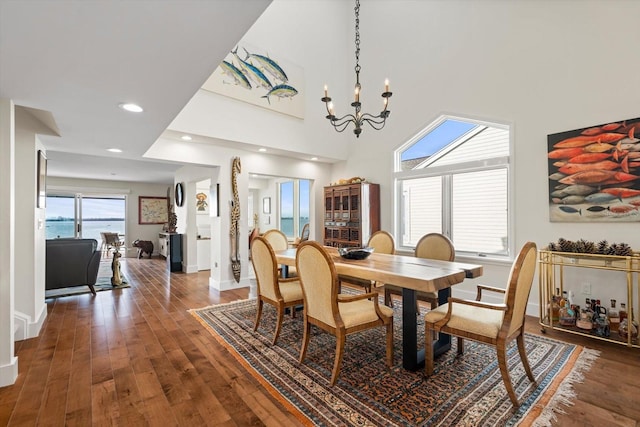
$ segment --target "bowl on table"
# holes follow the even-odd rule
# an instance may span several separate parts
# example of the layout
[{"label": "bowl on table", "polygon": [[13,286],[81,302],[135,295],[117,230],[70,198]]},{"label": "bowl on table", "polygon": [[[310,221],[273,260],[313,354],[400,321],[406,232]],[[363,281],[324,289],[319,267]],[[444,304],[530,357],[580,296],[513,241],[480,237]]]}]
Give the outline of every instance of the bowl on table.
[{"label": "bowl on table", "polygon": [[355,247],[346,247],[344,248],[339,248],[338,251],[341,257],[346,259],[357,260],[361,260],[367,258],[375,249],[371,247],[365,247],[361,248]]}]

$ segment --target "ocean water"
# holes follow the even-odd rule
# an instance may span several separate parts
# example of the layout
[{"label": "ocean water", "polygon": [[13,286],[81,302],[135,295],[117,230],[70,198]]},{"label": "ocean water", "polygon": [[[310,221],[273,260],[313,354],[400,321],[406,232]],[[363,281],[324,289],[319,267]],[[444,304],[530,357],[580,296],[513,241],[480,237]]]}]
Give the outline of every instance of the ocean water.
[{"label": "ocean water", "polygon": [[[280,223],[280,229],[283,233],[289,237],[295,237],[293,233],[294,233],[294,218],[281,218]],[[309,217],[301,217],[299,225],[299,232],[301,232],[304,225],[309,222]]]},{"label": "ocean water", "polygon": [[[121,234],[125,234],[125,220],[95,221],[83,221],[82,238],[91,238],[96,239],[100,244],[102,240],[100,232],[115,232]],[[74,221],[46,221],[46,239],[65,238],[74,237]]]}]

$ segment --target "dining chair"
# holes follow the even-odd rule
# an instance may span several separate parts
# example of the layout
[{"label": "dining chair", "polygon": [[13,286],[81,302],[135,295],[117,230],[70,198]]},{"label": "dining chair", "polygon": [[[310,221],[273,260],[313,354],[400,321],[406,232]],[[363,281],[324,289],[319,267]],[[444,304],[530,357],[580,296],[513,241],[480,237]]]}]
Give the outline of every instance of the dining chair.
[{"label": "dining chair", "polygon": [[[418,258],[439,260],[446,261],[454,261],[455,257],[455,249],[453,244],[449,238],[440,233],[430,233],[423,236],[416,245],[414,252],[414,256]],[[438,306],[438,292],[416,291],[416,297],[417,301],[423,301],[428,302],[431,310]],[[402,288],[391,284],[385,284],[384,288],[385,294],[385,304],[393,308],[392,294],[398,295],[402,295]],[[419,313],[419,307],[417,304],[415,312]]]},{"label": "dining chair", "polygon": [[[380,230],[373,233],[370,238],[366,246],[374,248],[374,253],[389,254],[395,254],[395,241],[393,236],[387,231]],[[375,281],[344,275],[339,275],[340,286],[343,282],[360,286],[364,288],[366,292],[371,292],[372,288],[378,283]]]},{"label": "dining chair", "polygon": [[305,223],[301,231],[300,242],[307,241],[309,238],[310,232],[310,228],[309,223]]},{"label": "dining chair", "polygon": [[307,223],[303,226],[300,237],[297,237],[294,241],[291,246],[295,248],[301,243],[308,240],[310,234],[309,223]]},{"label": "dining chair", "polygon": [[[269,243],[275,252],[276,251],[285,250],[289,248],[288,240],[285,234],[281,231],[277,229],[272,229],[265,232],[263,236]],[[291,277],[295,275],[295,267],[287,267],[285,272],[283,272],[281,267],[279,267],[278,270],[282,277]]]},{"label": "dining chair", "polygon": [[276,307],[277,313],[277,318],[276,327],[272,344],[276,344],[278,337],[280,333],[284,315],[286,308],[291,308],[292,317],[295,315],[295,307],[303,304],[303,296],[300,281],[294,278],[290,279],[280,278],[274,251],[268,241],[263,237],[258,236],[253,239],[251,247],[251,259],[254,269],[256,277],[258,294],[257,303],[257,310],[254,328],[255,332],[258,328],[261,317],[263,305],[265,302]]},{"label": "dining chair", "polygon": [[100,234],[104,236],[104,240],[106,244],[106,255],[108,258],[110,250],[119,251],[120,246],[122,246],[122,242],[119,237],[118,233],[112,232],[105,232]]},{"label": "dining chair", "polygon": [[299,362],[303,363],[306,355],[311,333],[311,325],[315,325],[321,329],[336,336],[336,350],[331,379],[331,386],[335,384],[340,371],[344,350],[347,335],[375,327],[386,327],[386,363],[390,368],[393,363],[393,310],[383,305],[378,304],[377,294],[371,293],[352,295],[338,294],[338,277],[333,260],[318,242],[312,241],[306,241],[299,246],[296,253],[296,264],[298,271],[304,299],[304,325],[303,340]]},{"label": "dining chair", "polygon": [[[535,243],[527,242],[522,248],[512,265],[506,289],[497,288],[483,285],[477,285],[477,296],[475,301],[450,297],[447,304],[428,312],[425,316],[425,370],[427,377],[434,373],[433,332],[445,333],[458,337],[458,355],[463,353],[463,339],[465,338],[491,345],[496,348],[499,369],[509,397],[514,406],[518,407],[519,403],[510,379],[507,364],[506,348],[511,341],[516,339],[519,355],[528,378],[535,384],[535,380],[527,359],[524,341],[524,324],[527,304],[536,268],[537,250]],[[495,304],[480,301],[484,290],[504,294],[503,303]]]}]

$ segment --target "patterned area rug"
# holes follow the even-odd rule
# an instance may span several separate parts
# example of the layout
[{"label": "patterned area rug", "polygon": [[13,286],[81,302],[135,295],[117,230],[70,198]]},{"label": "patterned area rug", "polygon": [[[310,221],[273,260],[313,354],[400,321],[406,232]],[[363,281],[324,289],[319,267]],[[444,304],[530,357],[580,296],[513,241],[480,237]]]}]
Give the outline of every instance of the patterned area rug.
[{"label": "patterned area rug", "polygon": [[[401,311],[398,303],[394,308],[395,366],[389,370],[385,365],[384,328],[348,335],[340,377],[333,388],[329,384],[335,351],[335,337],[314,327],[304,364],[298,362],[303,326],[300,312],[294,319],[286,315],[277,345],[271,345],[275,322],[275,309],[265,303],[261,323],[257,331],[253,332],[256,307],[256,300],[246,300],[190,311],[274,397],[280,401],[305,424],[327,426],[350,425],[369,426],[485,426],[548,425],[562,404],[569,404],[573,394],[571,383],[582,381],[582,374],[598,356],[596,351],[534,335],[527,335],[525,339],[529,362],[536,378],[537,386],[529,381],[520,362],[515,342],[508,350],[509,371],[519,399],[525,403],[514,409],[507,395],[498,369],[494,348],[466,340],[464,356],[456,356],[455,342],[452,349],[437,359],[435,375],[427,379],[419,372],[405,371],[401,365]],[[424,335],[423,316],[418,316],[420,344]]]},{"label": "patterned area rug", "polygon": [[[97,280],[94,286],[96,292],[109,291],[117,289],[128,288],[130,287],[126,278],[122,275],[123,284],[115,287],[111,284],[112,273],[111,268],[111,263],[104,261],[100,263]],[[73,287],[45,290],[45,299],[85,294],[91,293],[89,286],[75,286]]]}]

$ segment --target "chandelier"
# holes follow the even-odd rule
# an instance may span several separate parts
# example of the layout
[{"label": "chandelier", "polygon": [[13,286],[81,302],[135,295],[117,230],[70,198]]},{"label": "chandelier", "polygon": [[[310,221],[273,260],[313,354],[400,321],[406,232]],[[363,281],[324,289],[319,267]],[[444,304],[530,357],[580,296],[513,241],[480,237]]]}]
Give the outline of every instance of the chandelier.
[{"label": "chandelier", "polygon": [[354,101],[350,105],[355,108],[355,114],[348,114],[340,118],[336,117],[334,108],[331,97],[329,97],[327,85],[324,86],[324,97],[321,99],[325,104],[328,115],[326,117],[337,132],[343,132],[352,122],[355,127],[353,131],[357,138],[362,131],[362,124],[367,123],[373,128],[380,131],[384,126],[387,118],[390,114],[390,110],[388,110],[388,102],[393,93],[389,91],[389,80],[385,80],[384,92],[382,92],[383,103],[384,109],[377,115],[361,112],[361,106],[360,98],[361,88],[359,77],[361,68],[359,64],[360,46],[359,19],[360,1],[356,0],[355,11],[355,49],[356,64],[355,66],[356,80],[354,92]]}]

